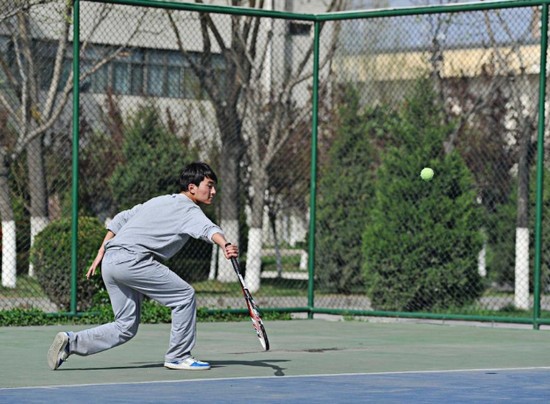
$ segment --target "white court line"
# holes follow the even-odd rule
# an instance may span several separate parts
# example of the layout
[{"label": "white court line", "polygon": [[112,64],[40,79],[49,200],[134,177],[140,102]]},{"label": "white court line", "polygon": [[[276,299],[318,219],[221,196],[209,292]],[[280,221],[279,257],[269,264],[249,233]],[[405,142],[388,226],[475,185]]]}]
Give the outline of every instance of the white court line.
[{"label": "white court line", "polygon": [[53,389],[79,387],[92,387],[99,386],[122,385],[162,384],[171,383],[206,382],[227,381],[249,380],[264,379],[283,379],[310,378],[348,376],[365,376],[396,375],[419,374],[441,374],[454,373],[477,372],[519,371],[540,370],[550,370],[550,366],[545,366],[541,367],[527,367],[505,368],[458,369],[444,370],[399,371],[378,372],[364,373],[348,373],[326,374],[295,375],[283,376],[252,376],[228,378],[213,378],[197,379],[175,380],[148,381],[134,382],[83,384],[39,386],[12,387],[0,388],[0,392],[4,390],[46,389]]}]

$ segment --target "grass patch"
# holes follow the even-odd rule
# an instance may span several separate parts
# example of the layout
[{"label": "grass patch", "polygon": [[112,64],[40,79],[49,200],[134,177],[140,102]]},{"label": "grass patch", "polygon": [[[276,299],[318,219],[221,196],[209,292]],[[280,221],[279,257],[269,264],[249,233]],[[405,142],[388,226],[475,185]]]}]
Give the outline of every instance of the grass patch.
[{"label": "grass patch", "polygon": [[[290,296],[295,297],[307,296],[307,280],[276,279],[262,279],[260,290],[254,293],[254,297],[270,296],[279,297],[281,296],[286,297]],[[233,296],[240,296],[242,293],[239,282],[224,283],[213,280],[198,282],[192,283],[197,294]]]},{"label": "grass patch", "polygon": [[23,298],[43,298],[47,297],[36,278],[25,275],[18,275],[17,277],[16,288],[8,288],[0,286],[0,293],[2,297]]},{"label": "grass patch", "polygon": [[[300,253],[295,255],[285,255],[281,256],[281,264],[283,272],[286,271],[300,271],[300,263],[301,257]],[[262,270],[267,271],[277,271],[277,263],[276,256],[272,255],[262,257]],[[297,250],[295,251],[301,252],[301,250]]]}]

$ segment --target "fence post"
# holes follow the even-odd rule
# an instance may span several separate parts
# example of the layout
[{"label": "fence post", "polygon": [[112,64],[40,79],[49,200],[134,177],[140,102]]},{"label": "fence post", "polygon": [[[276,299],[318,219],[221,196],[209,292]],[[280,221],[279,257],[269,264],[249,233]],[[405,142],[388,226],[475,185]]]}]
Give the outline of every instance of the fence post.
[{"label": "fence post", "polygon": [[80,38],[79,34],[80,28],[80,19],[79,0],[73,0],[73,97],[73,123],[72,162],[72,219],[71,268],[71,298],[70,311],[72,315],[77,315],[77,287],[78,265],[78,179],[79,141],[79,106],[80,90],[79,92],[80,58]]},{"label": "fence post", "polygon": [[309,257],[308,280],[308,318],[313,318],[314,298],[314,284],[315,262],[315,242],[316,220],[316,198],[317,176],[317,151],[318,129],[318,98],[319,76],[319,45],[320,23],[317,19],[314,24],[313,74],[312,103],[312,128],[311,151],[311,167],[310,190],[310,211],[309,234],[309,248],[308,253]]},{"label": "fence post", "polygon": [[541,289],[541,259],[542,237],[542,219],[543,191],[544,165],[544,142],[545,120],[546,80],[547,45],[548,35],[548,3],[542,4],[541,23],[541,32],[539,86],[538,139],[537,154],[537,175],[536,210],[535,233],[535,257],[534,280],[533,313],[533,325],[534,329],[539,329]]}]

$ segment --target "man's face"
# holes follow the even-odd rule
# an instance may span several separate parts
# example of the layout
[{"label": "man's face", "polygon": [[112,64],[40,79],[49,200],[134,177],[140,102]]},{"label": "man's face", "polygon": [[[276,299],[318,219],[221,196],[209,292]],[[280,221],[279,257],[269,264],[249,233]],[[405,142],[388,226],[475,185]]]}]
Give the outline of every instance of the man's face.
[{"label": "man's face", "polygon": [[200,204],[205,204],[209,205],[211,204],[216,193],[215,183],[211,178],[206,177],[198,186],[191,184],[189,186],[189,191],[193,198],[195,203]]}]

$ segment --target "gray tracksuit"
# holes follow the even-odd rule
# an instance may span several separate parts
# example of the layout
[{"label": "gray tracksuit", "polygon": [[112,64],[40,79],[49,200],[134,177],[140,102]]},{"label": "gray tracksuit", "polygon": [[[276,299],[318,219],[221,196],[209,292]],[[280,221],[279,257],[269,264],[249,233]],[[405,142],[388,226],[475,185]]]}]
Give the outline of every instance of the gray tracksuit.
[{"label": "gray tracksuit", "polygon": [[70,334],[70,351],[75,354],[86,355],[97,353],[124,343],[136,335],[140,319],[140,306],[144,295],[172,309],[172,327],[169,347],[164,361],[171,361],[188,357],[195,343],[196,325],[196,306],[194,289],[166,266],[160,263],[157,258],[168,259],[178,252],[191,237],[211,242],[212,236],[216,233],[223,233],[219,227],[210,221],[200,208],[184,194],[174,194],[157,197],[116,215],[107,227],[116,235],[107,242],[101,268],[101,273],[111,300],[115,321],[98,327]]}]

